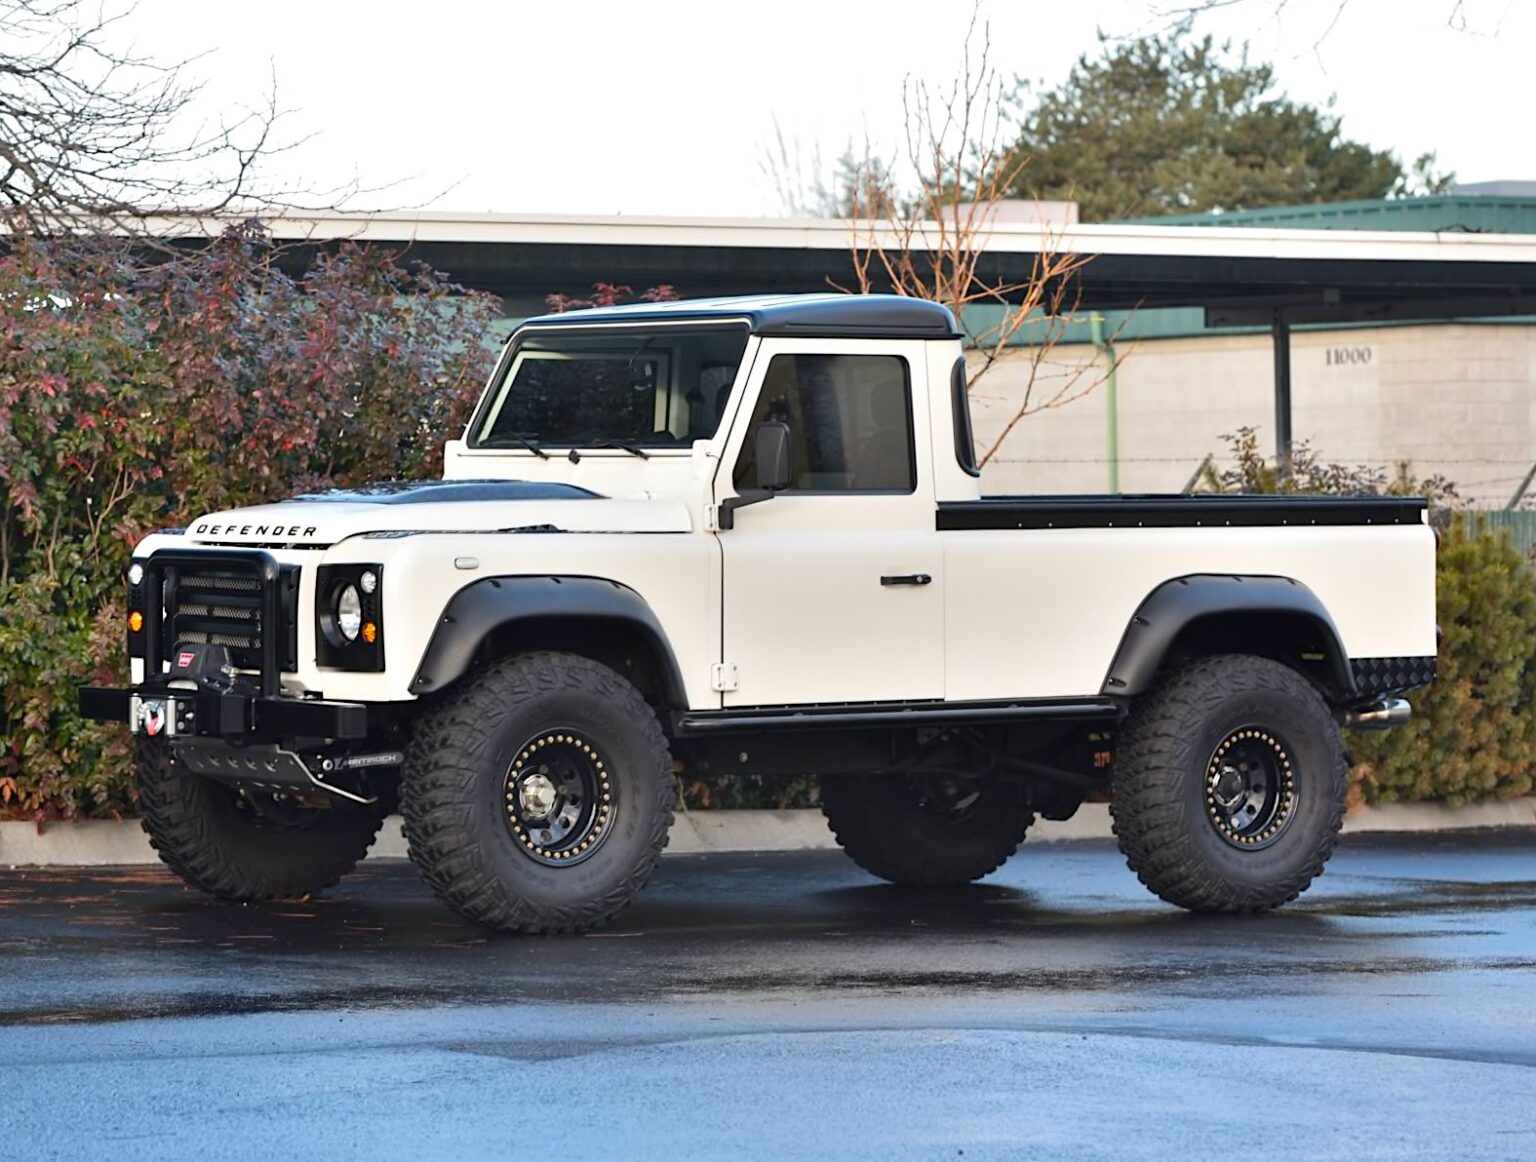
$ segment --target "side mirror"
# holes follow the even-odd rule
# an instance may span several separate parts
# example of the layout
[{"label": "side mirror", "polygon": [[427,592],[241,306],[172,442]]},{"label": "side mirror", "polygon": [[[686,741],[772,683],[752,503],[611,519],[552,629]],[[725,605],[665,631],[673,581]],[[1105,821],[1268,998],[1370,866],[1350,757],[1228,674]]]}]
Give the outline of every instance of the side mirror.
[{"label": "side mirror", "polygon": [[756,488],[721,501],[718,514],[719,528],[725,530],[734,528],[734,510],[769,499],[792,484],[794,477],[791,429],[783,420],[764,420],[753,432]]},{"label": "side mirror", "polygon": [[754,434],[755,442],[755,459],[758,487],[765,492],[773,493],[789,487],[793,482],[791,434],[789,426],[781,420],[766,420],[757,427]]}]

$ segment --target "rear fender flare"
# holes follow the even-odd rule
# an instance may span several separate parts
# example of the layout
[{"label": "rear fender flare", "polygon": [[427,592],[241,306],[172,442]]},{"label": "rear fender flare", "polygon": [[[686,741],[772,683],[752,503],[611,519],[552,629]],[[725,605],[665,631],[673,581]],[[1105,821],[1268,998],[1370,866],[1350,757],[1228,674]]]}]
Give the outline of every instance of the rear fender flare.
[{"label": "rear fender flare", "polygon": [[1304,620],[1316,630],[1324,644],[1324,669],[1331,699],[1339,704],[1349,702],[1357,692],[1353,673],[1338,630],[1323,603],[1307,585],[1288,577],[1196,574],[1172,579],[1156,587],[1141,603],[1127,627],[1105,677],[1101,692],[1106,695],[1135,696],[1145,692],[1180,634],[1203,618],[1220,615],[1247,614],[1258,616],[1282,615]]}]

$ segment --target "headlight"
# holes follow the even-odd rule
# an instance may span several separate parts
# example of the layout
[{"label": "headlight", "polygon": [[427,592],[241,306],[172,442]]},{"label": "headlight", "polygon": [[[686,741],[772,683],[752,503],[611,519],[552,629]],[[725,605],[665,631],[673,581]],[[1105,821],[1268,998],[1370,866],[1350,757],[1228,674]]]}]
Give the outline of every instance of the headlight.
[{"label": "headlight", "polygon": [[320,565],[316,571],[314,617],[316,661],[319,668],[381,673],[385,668],[385,629],[383,613],[384,567],[381,562]]},{"label": "headlight", "polygon": [[128,583],[132,586],[137,586],[142,582],[144,575],[143,565],[136,561],[130,565],[127,574]]},{"label": "headlight", "polygon": [[355,641],[361,629],[363,619],[361,598],[357,587],[351,584],[346,584],[337,595],[334,614],[337,630],[347,642]]}]

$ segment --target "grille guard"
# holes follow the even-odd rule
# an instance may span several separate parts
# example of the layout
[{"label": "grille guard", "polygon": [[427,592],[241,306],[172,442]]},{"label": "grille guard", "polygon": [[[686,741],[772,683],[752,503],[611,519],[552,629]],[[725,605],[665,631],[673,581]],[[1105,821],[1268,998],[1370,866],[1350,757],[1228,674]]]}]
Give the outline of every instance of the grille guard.
[{"label": "grille guard", "polygon": [[248,573],[259,582],[261,590],[261,645],[260,690],[263,697],[272,698],[280,693],[283,634],[280,581],[282,574],[281,566],[271,554],[262,550],[236,550],[222,549],[190,550],[178,549],[160,549],[143,561],[144,577],[142,584],[147,595],[143,633],[146,681],[152,681],[160,677],[166,651],[163,588],[167,570],[177,568],[197,569],[212,566]]}]

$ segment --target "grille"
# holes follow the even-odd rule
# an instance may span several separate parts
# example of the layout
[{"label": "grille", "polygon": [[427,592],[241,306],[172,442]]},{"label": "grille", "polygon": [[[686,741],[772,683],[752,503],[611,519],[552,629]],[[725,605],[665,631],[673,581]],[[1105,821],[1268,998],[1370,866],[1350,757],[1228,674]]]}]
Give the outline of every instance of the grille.
[{"label": "grille", "polygon": [[211,567],[206,569],[181,568],[167,576],[165,588],[166,630],[163,639],[167,659],[177,643],[204,643],[229,647],[233,664],[242,669],[260,670],[262,663],[262,645],[267,631],[279,634],[279,658],[285,671],[296,668],[296,619],[294,615],[299,568],[285,565],[279,578],[281,624],[275,627],[263,626],[262,582],[256,577]]}]

